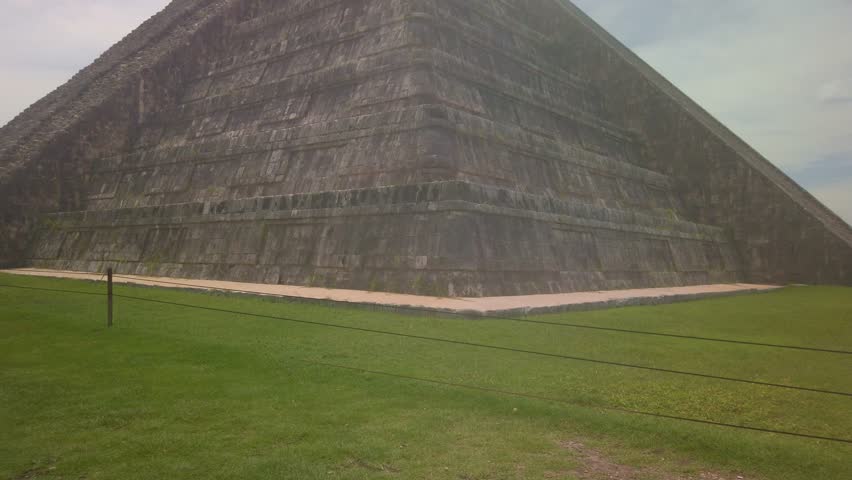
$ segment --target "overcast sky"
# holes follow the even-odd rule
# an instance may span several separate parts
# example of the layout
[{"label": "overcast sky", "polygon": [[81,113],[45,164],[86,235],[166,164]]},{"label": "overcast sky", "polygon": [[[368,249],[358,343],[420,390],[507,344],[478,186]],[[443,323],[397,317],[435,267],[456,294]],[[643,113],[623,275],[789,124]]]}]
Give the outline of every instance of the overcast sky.
[{"label": "overcast sky", "polygon": [[[577,4],[660,72],[852,224],[852,47],[852,0],[575,0]],[[27,106],[55,88],[146,19],[164,7],[169,0],[0,0],[0,124],[5,124]]]}]

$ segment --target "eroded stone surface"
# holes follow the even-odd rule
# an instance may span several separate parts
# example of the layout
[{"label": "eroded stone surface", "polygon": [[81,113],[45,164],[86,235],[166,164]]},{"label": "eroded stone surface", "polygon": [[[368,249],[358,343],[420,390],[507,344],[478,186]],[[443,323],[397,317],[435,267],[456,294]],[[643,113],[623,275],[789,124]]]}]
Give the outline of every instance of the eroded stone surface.
[{"label": "eroded stone surface", "polygon": [[852,283],[850,228],[786,179],[736,148],[685,103],[667,94],[580,14],[554,0],[178,0],[69,83],[0,130],[0,195],[6,198],[0,260],[22,260],[41,267],[96,271],[112,266],[122,273],[303,285],[437,295],[490,296],[722,283],[742,280]]}]

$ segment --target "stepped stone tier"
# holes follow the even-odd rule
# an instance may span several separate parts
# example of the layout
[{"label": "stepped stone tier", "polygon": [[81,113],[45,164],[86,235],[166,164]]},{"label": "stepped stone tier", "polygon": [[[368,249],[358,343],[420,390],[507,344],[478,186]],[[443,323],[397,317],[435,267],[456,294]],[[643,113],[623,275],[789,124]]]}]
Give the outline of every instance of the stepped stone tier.
[{"label": "stepped stone tier", "polygon": [[738,282],[852,284],[852,228],[652,70],[569,2],[560,0],[176,0],[66,83],[0,130],[0,262],[91,272],[111,266],[123,273],[457,296],[490,296]]}]

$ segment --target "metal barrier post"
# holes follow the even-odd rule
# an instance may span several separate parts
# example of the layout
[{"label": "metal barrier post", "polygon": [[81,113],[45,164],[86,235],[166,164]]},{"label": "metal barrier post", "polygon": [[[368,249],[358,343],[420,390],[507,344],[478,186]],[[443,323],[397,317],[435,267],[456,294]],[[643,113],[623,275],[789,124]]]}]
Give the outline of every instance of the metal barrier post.
[{"label": "metal barrier post", "polygon": [[107,271],[108,291],[108,320],[107,325],[110,329],[113,325],[113,270],[110,266]]}]

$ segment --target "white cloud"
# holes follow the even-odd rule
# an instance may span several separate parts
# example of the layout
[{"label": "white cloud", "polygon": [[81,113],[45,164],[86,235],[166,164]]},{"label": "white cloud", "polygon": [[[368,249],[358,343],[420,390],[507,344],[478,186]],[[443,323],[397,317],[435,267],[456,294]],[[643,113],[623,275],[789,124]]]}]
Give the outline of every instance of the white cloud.
[{"label": "white cloud", "polygon": [[852,103],[852,75],[848,78],[844,79],[839,79],[829,80],[818,88],[818,98],[821,102],[830,104],[837,103]]}]

